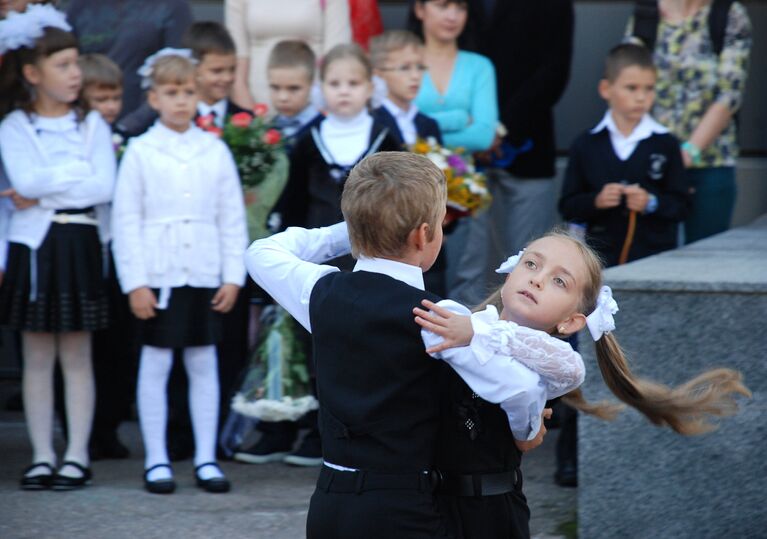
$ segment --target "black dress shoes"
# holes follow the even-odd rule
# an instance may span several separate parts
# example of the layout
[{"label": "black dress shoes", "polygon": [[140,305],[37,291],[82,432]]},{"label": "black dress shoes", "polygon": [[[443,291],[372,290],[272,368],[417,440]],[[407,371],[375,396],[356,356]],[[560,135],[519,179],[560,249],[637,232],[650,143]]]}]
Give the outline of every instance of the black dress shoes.
[{"label": "black dress shoes", "polygon": [[61,491],[72,490],[84,487],[89,484],[92,477],[92,473],[90,469],[74,461],[64,461],[60,469],[66,466],[70,466],[78,469],[82,474],[78,477],[74,477],[62,475],[58,472],[53,476],[52,485],[53,490]]},{"label": "black dress shoes", "polygon": [[144,487],[148,492],[156,494],[170,494],[174,492],[176,487],[175,481],[171,478],[154,480],[149,480],[148,476],[150,472],[158,468],[167,468],[172,471],[170,464],[157,464],[145,470],[144,477]]},{"label": "black dress shoes", "polygon": [[211,493],[224,493],[229,491],[231,487],[230,482],[224,477],[216,477],[208,479],[202,479],[199,475],[199,470],[206,466],[214,466],[221,471],[221,470],[217,463],[213,462],[203,463],[195,468],[195,477],[197,486],[202,489]]},{"label": "black dress shoes", "polygon": [[[41,462],[33,464],[24,470],[23,475],[20,481],[20,487],[24,490],[43,490],[51,488],[55,472],[55,471],[52,465],[46,462]],[[28,473],[39,467],[46,468],[49,473],[27,476]]]}]

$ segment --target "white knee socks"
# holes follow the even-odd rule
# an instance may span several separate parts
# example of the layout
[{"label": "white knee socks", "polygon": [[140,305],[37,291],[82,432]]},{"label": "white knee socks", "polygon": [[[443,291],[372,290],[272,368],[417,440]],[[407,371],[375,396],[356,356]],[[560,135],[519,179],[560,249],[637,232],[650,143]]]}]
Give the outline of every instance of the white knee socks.
[{"label": "white knee socks", "polygon": [[[167,407],[167,383],[173,360],[171,349],[143,346],[139,370],[137,398],[139,415],[146,453],[145,468],[169,462],[166,445]],[[215,453],[219,400],[216,351],[214,346],[184,348],[184,362],[189,380],[189,401],[196,448],[194,461],[196,466],[208,462],[215,462]],[[149,474],[148,479],[153,481],[172,477],[168,468],[159,468]],[[200,470],[200,477],[207,479],[221,475],[217,468],[209,466]]]},{"label": "white knee socks", "polygon": [[[55,335],[51,333],[42,333],[22,332],[23,358],[23,374],[22,391],[26,421],[33,452],[32,462],[47,462],[55,467],[56,459],[53,444],[53,423],[54,401],[53,372],[56,354]],[[43,468],[38,468],[33,471],[39,473],[49,473]]]},{"label": "white knee socks", "polygon": [[[157,464],[169,464],[166,445],[167,405],[167,397],[166,390],[168,378],[172,365],[172,349],[146,346],[142,346],[137,385],[137,405],[145,451],[145,468],[147,469]],[[166,468],[159,468],[150,473],[148,480],[166,479],[171,477],[170,471]]]},{"label": "white knee socks", "polygon": [[[184,362],[189,381],[189,394],[190,410],[195,440],[195,466],[216,461],[215,452],[219,406],[219,389],[217,367],[217,359],[215,346],[188,347],[184,349]],[[207,466],[199,469],[199,474],[202,479],[208,479],[221,475],[217,468],[212,466]]]}]

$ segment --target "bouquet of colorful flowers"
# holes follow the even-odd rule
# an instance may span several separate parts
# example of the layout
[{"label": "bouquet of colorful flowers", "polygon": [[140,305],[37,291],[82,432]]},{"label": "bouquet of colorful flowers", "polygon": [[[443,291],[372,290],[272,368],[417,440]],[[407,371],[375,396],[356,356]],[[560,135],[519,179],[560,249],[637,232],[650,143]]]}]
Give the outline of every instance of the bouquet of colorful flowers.
[{"label": "bouquet of colorful flowers", "polygon": [[199,116],[196,121],[197,125],[204,130],[218,136],[226,143],[233,155],[244,191],[250,239],[255,240],[270,235],[265,224],[269,212],[276,202],[287,180],[288,170],[288,161],[280,132],[272,126],[267,117],[268,107],[264,104],[256,104],[251,112],[242,112],[232,115],[225,123],[223,129],[216,126],[212,115]]},{"label": "bouquet of colorful flowers", "polygon": [[428,158],[445,172],[447,183],[448,211],[457,217],[472,215],[490,205],[492,199],[486,184],[486,179],[484,175],[476,171],[473,160],[459,149],[453,150],[440,146],[434,138],[420,139],[410,147],[410,151]]}]

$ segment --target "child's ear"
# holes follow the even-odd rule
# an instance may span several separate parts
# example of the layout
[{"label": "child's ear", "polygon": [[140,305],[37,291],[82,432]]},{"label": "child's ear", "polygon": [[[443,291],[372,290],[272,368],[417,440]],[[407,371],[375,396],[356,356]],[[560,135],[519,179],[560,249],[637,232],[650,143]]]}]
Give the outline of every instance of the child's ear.
[{"label": "child's ear", "polygon": [[581,313],[575,313],[565,320],[557,324],[556,329],[559,334],[566,335],[568,336],[578,332],[586,326],[586,316]]},{"label": "child's ear", "polygon": [[611,82],[606,79],[601,79],[598,85],[598,91],[601,97],[606,101],[610,99],[610,94]]},{"label": "child's ear", "polygon": [[22,74],[24,78],[28,83],[32,85],[36,85],[40,83],[41,77],[40,71],[35,64],[26,64],[22,66]]},{"label": "child's ear", "polygon": [[158,106],[158,100],[156,92],[152,89],[150,88],[147,93],[147,102],[152,109],[156,111],[159,111]]}]

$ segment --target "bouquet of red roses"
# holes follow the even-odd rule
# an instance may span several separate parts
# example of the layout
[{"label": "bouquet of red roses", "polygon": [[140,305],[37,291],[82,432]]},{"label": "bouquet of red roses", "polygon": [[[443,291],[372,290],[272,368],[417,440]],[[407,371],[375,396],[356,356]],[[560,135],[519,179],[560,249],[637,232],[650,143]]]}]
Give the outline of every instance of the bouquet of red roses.
[{"label": "bouquet of red roses", "polygon": [[269,107],[263,104],[257,104],[253,109],[253,113],[243,112],[232,115],[225,124],[223,129],[216,126],[212,115],[200,116],[196,122],[199,127],[220,137],[228,146],[233,155],[240,177],[241,182],[244,188],[255,187],[263,182],[283,152],[283,145],[280,132],[272,127],[266,116]]}]

